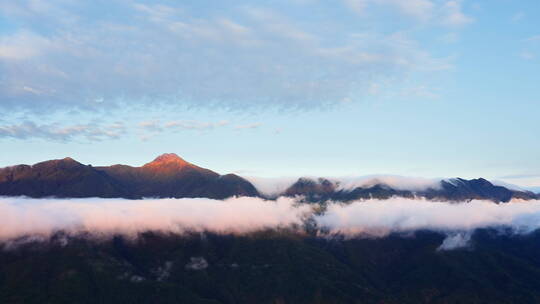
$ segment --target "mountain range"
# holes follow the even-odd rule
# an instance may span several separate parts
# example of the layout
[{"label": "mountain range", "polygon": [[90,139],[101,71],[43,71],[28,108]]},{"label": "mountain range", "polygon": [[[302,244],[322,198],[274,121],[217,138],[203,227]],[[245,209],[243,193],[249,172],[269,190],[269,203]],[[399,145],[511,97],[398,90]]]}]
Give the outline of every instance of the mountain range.
[{"label": "mountain range", "polygon": [[174,154],[164,154],[141,167],[135,167],[124,165],[116,165],[105,167],[94,167],[90,165],[84,165],[71,158],[45,161],[31,166],[27,165],[19,165],[0,169],[0,195],[7,196],[26,196],[35,198],[50,197],[73,198],[93,197],[138,199],[145,197],[173,198],[196,197],[204,197],[216,199],[222,199],[233,196],[257,196],[258,192],[253,185],[244,179],[234,174],[221,175],[210,170],[199,167],[187,162]]},{"label": "mountain range", "polygon": [[[45,161],[32,165],[18,165],[0,169],[0,196],[26,196],[34,198],[54,197],[65,198],[78,198],[93,197],[139,199],[147,197],[160,198],[185,198],[202,197],[216,199],[222,199],[234,196],[247,196],[269,198],[276,198],[261,193],[254,185],[247,180],[235,174],[221,175],[208,169],[202,168],[190,163],[173,153],[168,153],[160,156],[151,162],[139,167],[124,165],[103,166],[97,167],[82,164],[71,158]],[[540,199],[540,195],[529,191],[512,189],[496,185],[482,178],[468,180],[459,178],[443,180],[431,186],[420,189],[406,189],[391,186],[383,181],[375,181],[369,184],[346,188],[341,187],[340,183],[326,178],[300,178],[277,196],[302,197],[306,202],[349,201],[361,199],[385,199],[395,196],[409,198],[419,197],[430,200],[453,201],[467,201],[475,199],[489,200],[498,203],[518,199],[528,200]]]},{"label": "mountain range", "polygon": [[299,179],[283,193],[287,196],[303,196],[305,201],[312,202],[329,201],[350,201],[364,199],[387,199],[392,197],[417,198],[424,198],[430,200],[458,202],[474,200],[489,200],[497,203],[508,202],[512,199],[516,199],[531,200],[540,198],[540,196],[530,191],[518,190],[511,189],[501,186],[495,185],[487,180],[482,178],[468,180],[459,178],[440,180],[437,185],[418,190],[406,189],[398,189],[382,182],[351,188],[342,188],[338,182],[323,178],[314,179],[304,178]]}]

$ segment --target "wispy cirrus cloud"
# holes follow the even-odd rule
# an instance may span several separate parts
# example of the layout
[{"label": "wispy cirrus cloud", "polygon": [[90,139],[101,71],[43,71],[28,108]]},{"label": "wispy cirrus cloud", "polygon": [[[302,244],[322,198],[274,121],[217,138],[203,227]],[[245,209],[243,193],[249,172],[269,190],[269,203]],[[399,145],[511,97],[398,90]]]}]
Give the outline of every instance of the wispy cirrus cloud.
[{"label": "wispy cirrus cloud", "polygon": [[250,129],[256,129],[263,125],[260,123],[251,123],[253,124],[248,124],[235,126],[236,131],[237,130]]},{"label": "wispy cirrus cloud", "polygon": [[215,129],[215,128],[228,126],[231,122],[224,120],[216,122],[212,122],[189,120],[176,120],[172,121],[162,122],[158,120],[151,120],[149,121],[144,121],[139,123],[139,127],[146,131],[155,132],[186,130],[205,131]]},{"label": "wispy cirrus cloud", "polygon": [[435,7],[435,4],[430,0],[412,0],[408,1],[390,0],[344,0],[345,5],[349,7],[354,12],[362,16],[368,14],[369,10],[372,6],[381,6],[396,10],[400,13],[406,16],[412,17],[419,20],[425,21],[431,18]]},{"label": "wispy cirrus cloud", "polygon": [[36,124],[30,121],[24,123],[9,125],[0,125],[0,138],[27,139],[35,139],[50,140],[62,142],[66,142],[76,140],[82,140],[97,141],[109,139],[117,139],[126,133],[126,128],[123,123],[115,123],[102,126],[98,124],[94,123],[70,125],[50,124]]},{"label": "wispy cirrus cloud", "polygon": [[[164,122],[153,120],[148,121],[144,121],[139,123],[139,127],[145,130],[150,131],[160,132],[168,130],[168,131],[183,130],[206,131],[222,127],[226,127],[231,126],[231,121],[223,120],[215,122],[202,121],[190,120],[180,120],[168,121]],[[259,127],[263,124],[259,123],[249,123],[251,124],[237,125],[232,128],[236,129],[254,129]]]},{"label": "wispy cirrus cloud", "polygon": [[224,129],[226,128],[236,130],[256,129],[262,125],[261,123],[253,123],[241,125],[233,125],[230,121],[224,120],[213,122],[207,121],[185,120],[176,120],[163,122],[158,120],[151,120],[147,121],[142,121],[138,126],[145,132],[141,135],[141,139],[144,141],[148,140],[157,135],[163,133],[173,133],[182,131],[195,132],[207,132],[218,129]]},{"label": "wispy cirrus cloud", "polygon": [[148,120],[133,124],[126,124],[122,122],[115,122],[91,121],[83,123],[74,124],[70,124],[55,122],[50,122],[36,123],[30,120],[19,123],[10,124],[0,120],[0,139],[7,138],[23,140],[50,140],[59,142],[84,141],[98,141],[124,138],[139,133],[142,139],[147,140],[161,133],[172,134],[181,131],[202,132],[206,132],[222,128],[228,128],[232,130],[256,129],[262,125],[261,123],[253,123],[241,125],[232,125],[231,121],[223,120],[214,122],[190,120],[176,120],[163,122],[158,120]]},{"label": "wispy cirrus cloud", "polygon": [[463,12],[462,5],[463,1],[459,0],[452,1],[448,1],[442,6],[441,20],[440,22],[444,25],[455,27],[460,27],[474,22],[474,19]]},{"label": "wispy cirrus cloud", "polygon": [[163,130],[162,126],[159,121],[144,121],[139,123],[139,127],[147,131],[160,132]]},{"label": "wispy cirrus cloud", "polygon": [[534,35],[536,36],[532,36],[525,39],[525,41],[534,42],[539,41],[540,43],[540,35]]},{"label": "wispy cirrus cloud", "polygon": [[499,178],[508,179],[516,179],[529,178],[533,178],[537,177],[540,178],[540,173],[534,173],[530,174],[520,174],[508,175],[502,176]]},{"label": "wispy cirrus cloud", "polygon": [[540,35],[534,35],[521,40],[523,49],[518,54],[519,57],[525,60],[529,61],[534,60],[539,56],[540,52]]},{"label": "wispy cirrus cloud", "polygon": [[202,130],[208,130],[229,125],[229,121],[224,121],[226,120],[215,122],[204,122],[189,120],[181,120],[177,121],[170,121],[163,124],[164,128],[170,129],[197,130],[201,131]]},{"label": "wispy cirrus cloud", "polygon": [[526,14],[522,11],[521,11],[512,15],[510,19],[513,22],[519,22],[523,20],[526,16]]},{"label": "wispy cirrus cloud", "polygon": [[472,23],[475,19],[463,12],[462,0],[437,1],[431,0],[410,0],[406,1],[398,0],[344,0],[344,4],[354,12],[361,16],[368,16],[372,7],[381,7],[390,9],[395,11],[401,15],[423,23],[428,23],[432,25],[439,25],[453,27],[460,27]]},{"label": "wispy cirrus cloud", "polygon": [[[206,1],[178,4],[153,2],[119,1],[75,2],[62,0],[40,1],[23,1],[0,3],[0,14],[11,26],[8,31],[0,31],[0,107],[11,111],[123,109],[135,106],[162,105],[243,110],[256,107],[308,109],[338,104],[345,100],[354,100],[376,79],[398,80],[400,75],[411,73],[429,73],[449,66],[448,58],[439,58],[431,54],[402,27],[391,31],[353,30],[354,25],[331,19],[324,20],[324,28],[319,21],[297,20],[295,12],[308,6],[324,10],[324,4],[316,1],[290,4],[290,10],[280,9],[280,5],[255,5],[242,0],[210,5]],[[400,1],[388,0],[365,0],[391,8],[396,8],[400,13],[418,19],[433,19],[441,11],[450,25],[467,24],[471,19],[463,14],[460,1],[446,1],[444,6],[429,0]],[[363,1],[347,1],[348,7],[360,9]]]}]

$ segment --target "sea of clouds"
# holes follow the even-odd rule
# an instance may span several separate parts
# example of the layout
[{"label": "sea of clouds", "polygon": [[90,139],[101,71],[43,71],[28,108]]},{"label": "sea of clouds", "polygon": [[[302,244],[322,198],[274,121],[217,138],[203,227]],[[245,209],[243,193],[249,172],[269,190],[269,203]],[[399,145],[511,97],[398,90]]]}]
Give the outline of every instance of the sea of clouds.
[{"label": "sea of clouds", "polygon": [[467,246],[471,233],[477,228],[510,228],[514,233],[525,234],[540,228],[540,201],[513,201],[502,205],[487,201],[474,201],[466,203],[457,203],[436,202],[417,199],[394,198],[386,200],[368,200],[349,203],[328,203],[322,213],[319,205],[300,204],[294,198],[281,198],[274,200],[244,197],[224,200],[202,199],[154,199],[136,200],[91,198],[85,199],[38,199],[5,197],[0,199],[0,241],[4,242],[23,237],[35,236],[46,238],[58,232],[107,236],[119,234],[133,236],[146,231],[156,231],[168,233],[203,232],[230,234],[245,234],[267,229],[287,228],[302,232],[306,218],[317,225],[321,237],[340,235],[348,238],[361,237],[383,237],[391,233],[406,233],[421,230],[434,230],[448,235],[439,249],[450,249]]}]

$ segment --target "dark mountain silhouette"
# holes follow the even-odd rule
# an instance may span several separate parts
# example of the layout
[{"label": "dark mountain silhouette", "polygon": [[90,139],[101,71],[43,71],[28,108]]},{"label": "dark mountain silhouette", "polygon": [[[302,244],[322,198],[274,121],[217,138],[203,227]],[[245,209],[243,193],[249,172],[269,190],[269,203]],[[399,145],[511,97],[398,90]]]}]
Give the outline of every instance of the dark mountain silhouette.
[{"label": "dark mountain silhouette", "polygon": [[9,196],[27,196],[36,198],[53,196],[79,198],[83,197],[126,198],[133,199],[145,197],[173,198],[196,197],[203,197],[221,199],[233,196],[258,196],[257,191],[252,184],[235,174],[221,175],[210,170],[198,167],[187,162],[174,154],[164,154],[142,167],[134,167],[123,165],[116,165],[108,167],[95,167],[84,165],[70,158],[47,161],[30,166],[26,165],[21,165],[0,169],[0,195]]},{"label": "dark mountain silhouette", "polygon": [[0,169],[0,195],[9,196],[18,196],[23,195],[36,198],[53,196],[58,197],[71,197],[76,198],[97,196],[109,198],[114,197],[131,197],[130,193],[123,186],[120,182],[112,178],[104,172],[95,169],[90,166],[86,166],[70,158],[65,158],[58,160],[52,160],[38,163],[32,166],[26,165],[19,165]]},{"label": "dark mountain silhouette", "polygon": [[467,180],[459,178],[447,181],[445,180],[441,181],[441,190],[429,190],[424,192],[424,196],[429,199],[447,199],[455,201],[460,201],[474,199],[484,199],[499,202],[507,202],[514,198],[515,199],[523,199],[527,200],[539,198],[534,192],[512,190],[505,187],[493,185],[492,183],[482,178]]},{"label": "dark mountain silhouette", "polygon": [[[46,161],[33,165],[19,165],[0,169],[0,196],[27,196],[35,198],[50,197],[76,198],[89,197],[118,198],[139,199],[144,197],[171,198],[201,197],[219,199],[235,196],[256,196],[263,197],[250,182],[234,174],[221,175],[211,170],[199,167],[184,160],[175,154],[163,154],[151,162],[139,167],[120,165],[97,167],[82,164],[70,158]],[[512,190],[501,186],[497,186],[482,178],[469,180],[459,178],[440,181],[439,187],[434,187],[419,191],[396,189],[382,182],[363,187],[348,189],[341,188],[338,182],[323,178],[315,179],[301,178],[279,195],[292,197],[301,195],[307,202],[342,201],[349,201],[361,199],[386,199],[395,196],[409,198],[420,197],[432,200],[453,201],[457,202],[478,199],[490,200],[496,202],[507,202],[512,199],[539,200],[540,196],[532,192]]]},{"label": "dark mountain silhouette", "polygon": [[300,178],[283,193],[287,196],[303,196],[307,202],[320,202],[329,200],[340,201],[351,201],[361,199],[387,199],[395,196],[409,198],[420,197],[432,200],[453,201],[458,202],[467,201],[475,199],[490,200],[497,203],[510,201],[512,199],[522,199],[526,200],[539,199],[539,195],[529,191],[523,191],[511,190],[505,187],[495,185],[483,178],[467,180],[459,178],[440,181],[440,186],[417,191],[409,190],[401,190],[395,189],[383,183],[376,184],[364,187],[358,187],[351,189],[341,189],[339,183],[323,178],[314,179],[304,178]]},{"label": "dark mountain silhouette", "polygon": [[186,197],[203,197],[220,199],[235,196],[257,196],[258,192],[252,184],[240,177],[233,174],[221,175],[210,170],[199,167],[187,162],[175,154],[163,154],[151,162],[141,167],[134,167],[123,165],[116,165],[108,167],[97,167],[96,169],[104,172],[116,180],[120,181],[130,193],[135,193],[139,196],[146,197],[173,197],[177,198]]}]

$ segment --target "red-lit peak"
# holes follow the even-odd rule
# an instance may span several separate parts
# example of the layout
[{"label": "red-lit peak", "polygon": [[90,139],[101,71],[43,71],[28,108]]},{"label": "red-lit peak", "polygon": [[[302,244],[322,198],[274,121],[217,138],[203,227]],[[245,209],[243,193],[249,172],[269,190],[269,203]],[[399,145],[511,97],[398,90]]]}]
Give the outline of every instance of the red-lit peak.
[{"label": "red-lit peak", "polygon": [[145,165],[145,167],[152,166],[152,167],[159,166],[170,166],[172,165],[178,167],[190,166],[191,164],[187,162],[177,155],[173,153],[167,153],[159,156],[153,161],[152,162]]}]

